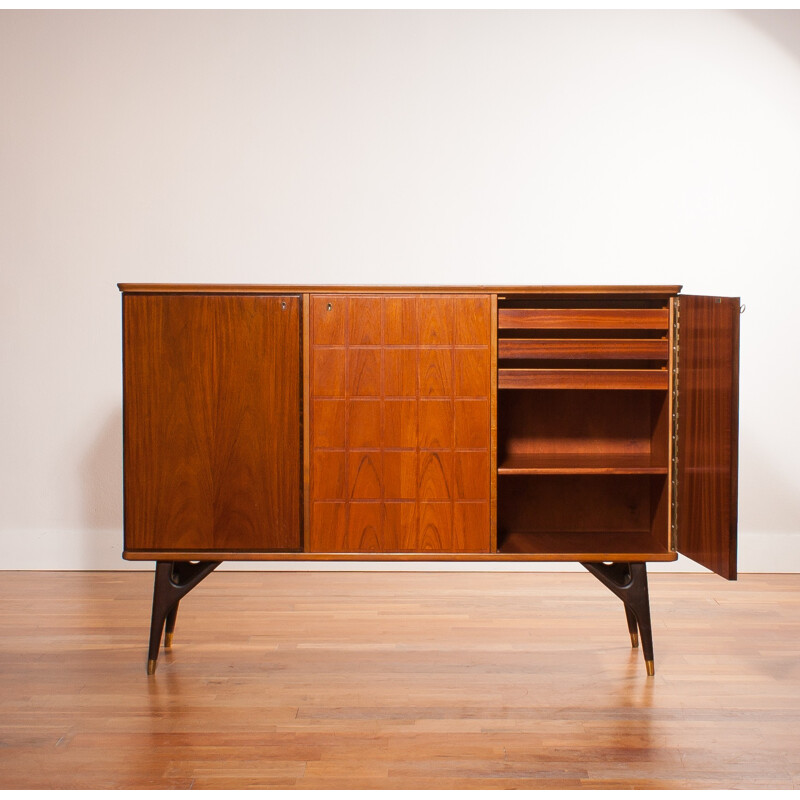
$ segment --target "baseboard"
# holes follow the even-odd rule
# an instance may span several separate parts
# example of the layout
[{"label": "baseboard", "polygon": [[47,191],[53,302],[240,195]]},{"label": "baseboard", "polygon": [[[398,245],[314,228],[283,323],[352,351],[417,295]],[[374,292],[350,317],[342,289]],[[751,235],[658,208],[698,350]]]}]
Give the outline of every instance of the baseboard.
[{"label": "baseboard", "polygon": [[[3,554],[0,570],[151,570],[153,562],[127,562],[121,558],[122,533],[117,529],[55,529],[0,531],[0,550]],[[582,570],[578,564],[537,562],[520,563],[430,562],[225,562],[220,569],[247,571],[470,571],[545,572]],[[739,572],[800,573],[800,532],[742,532],[739,537]],[[677,562],[650,565],[650,572],[703,572],[707,571],[681,556]]]}]

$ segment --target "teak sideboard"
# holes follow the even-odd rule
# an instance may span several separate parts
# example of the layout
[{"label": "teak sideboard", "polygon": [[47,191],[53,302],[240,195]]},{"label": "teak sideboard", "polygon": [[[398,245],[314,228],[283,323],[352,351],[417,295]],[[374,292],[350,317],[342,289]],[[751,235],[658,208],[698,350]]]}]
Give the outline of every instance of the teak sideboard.
[{"label": "teak sideboard", "polygon": [[736,578],[739,299],[685,295],[675,286],[370,287],[121,284],[123,313],[124,453],[124,559],[157,561],[147,671],[153,674],[162,638],[171,647],[179,600],[224,560],[579,561],[623,601],[633,647],[640,637],[648,674],[654,673],[646,563],[688,557],[728,579]]}]

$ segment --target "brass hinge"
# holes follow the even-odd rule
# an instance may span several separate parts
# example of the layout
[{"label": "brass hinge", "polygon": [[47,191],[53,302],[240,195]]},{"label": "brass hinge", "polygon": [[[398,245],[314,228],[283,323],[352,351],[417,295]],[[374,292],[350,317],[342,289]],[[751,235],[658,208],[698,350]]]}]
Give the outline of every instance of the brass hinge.
[{"label": "brass hinge", "polygon": [[671,529],[673,550],[678,551],[678,496],[679,430],[679,381],[680,377],[678,367],[680,344],[680,297],[676,297],[674,301],[673,327],[672,380],[672,453],[671,473],[672,489]]}]

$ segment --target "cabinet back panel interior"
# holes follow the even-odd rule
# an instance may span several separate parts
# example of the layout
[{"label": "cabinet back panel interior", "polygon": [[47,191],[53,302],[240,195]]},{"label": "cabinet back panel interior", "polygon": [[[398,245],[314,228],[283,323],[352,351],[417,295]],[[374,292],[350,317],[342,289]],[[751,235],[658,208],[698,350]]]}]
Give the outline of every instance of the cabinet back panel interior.
[{"label": "cabinet back panel interior", "polygon": [[498,552],[613,553],[627,552],[666,553],[669,549],[667,523],[668,475],[635,475],[613,474],[590,475],[562,474],[558,475],[506,475],[498,483]]},{"label": "cabinet back panel interior", "polygon": [[651,486],[653,482],[664,484],[665,476],[633,475],[516,475],[504,477],[499,483],[498,493],[499,524],[501,531],[562,531],[570,533],[609,531],[649,532],[652,526],[651,503]]}]

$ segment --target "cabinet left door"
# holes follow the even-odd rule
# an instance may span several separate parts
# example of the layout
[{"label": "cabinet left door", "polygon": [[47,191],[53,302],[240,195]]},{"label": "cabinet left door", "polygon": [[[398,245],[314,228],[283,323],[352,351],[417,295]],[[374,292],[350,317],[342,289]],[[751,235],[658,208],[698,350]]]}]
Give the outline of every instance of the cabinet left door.
[{"label": "cabinet left door", "polygon": [[125,555],[134,558],[145,553],[232,554],[298,550],[302,549],[301,364],[300,329],[301,306],[299,296],[144,294],[123,294],[124,484]]}]

